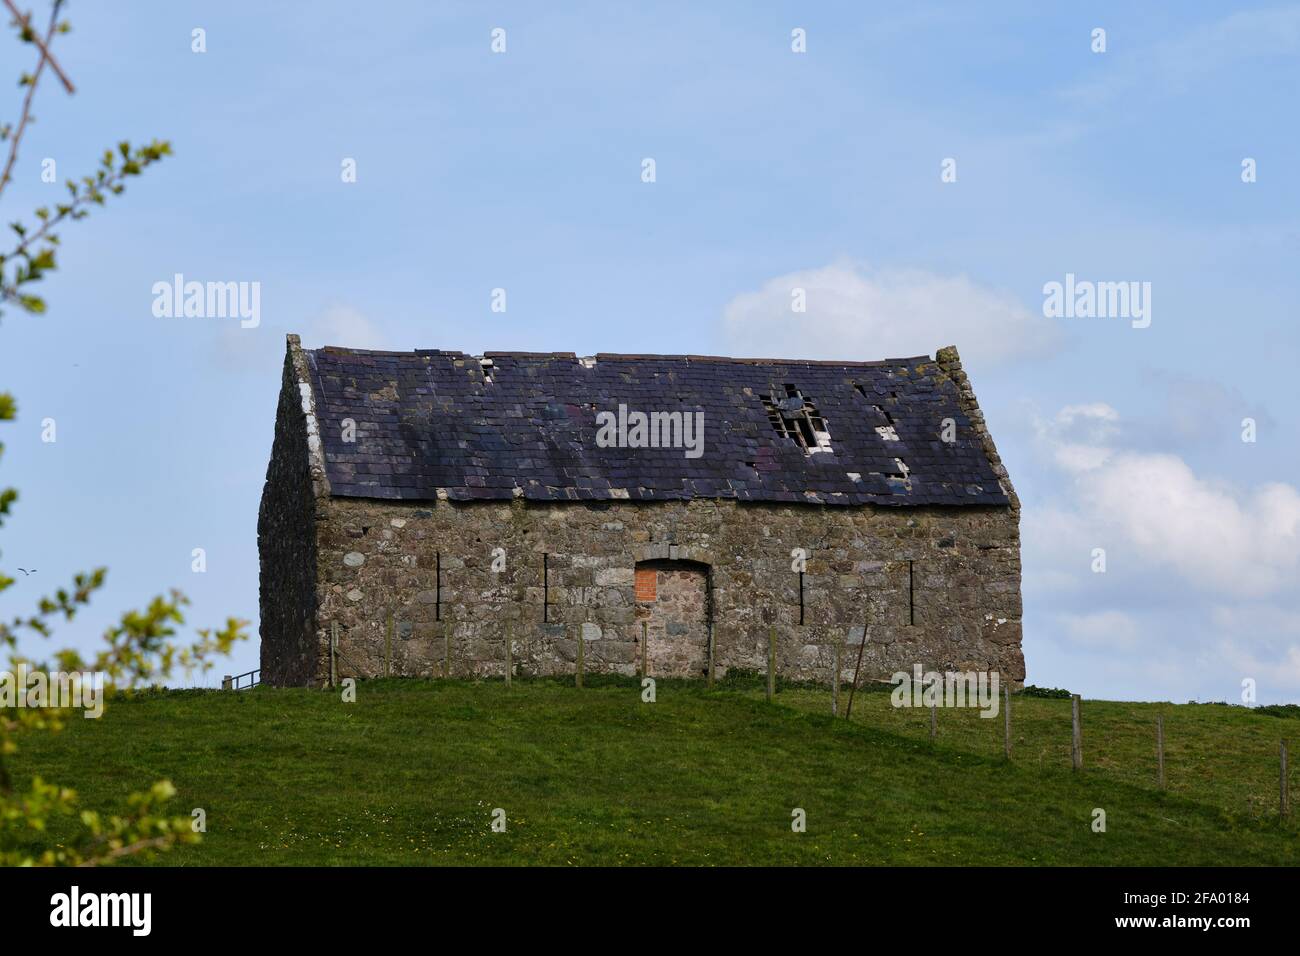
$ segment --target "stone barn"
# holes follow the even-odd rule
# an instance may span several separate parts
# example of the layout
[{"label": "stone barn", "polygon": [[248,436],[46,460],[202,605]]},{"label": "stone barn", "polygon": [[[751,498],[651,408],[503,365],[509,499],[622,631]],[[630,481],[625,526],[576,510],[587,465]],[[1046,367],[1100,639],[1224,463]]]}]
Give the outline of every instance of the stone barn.
[{"label": "stone barn", "polygon": [[329,347],[308,351],[290,334],[259,521],[261,676],[274,685],[321,685],[332,678],[481,676],[538,675],[585,673],[637,674],[643,657],[650,676],[694,677],[766,668],[770,628],[775,630],[780,676],[830,683],[838,643],[846,680],[861,653],[863,679],[914,668],[1000,671],[1004,681],[1022,682],[1019,504],[954,347],[914,358],[832,362],[692,356],[543,353],[378,352]]}]

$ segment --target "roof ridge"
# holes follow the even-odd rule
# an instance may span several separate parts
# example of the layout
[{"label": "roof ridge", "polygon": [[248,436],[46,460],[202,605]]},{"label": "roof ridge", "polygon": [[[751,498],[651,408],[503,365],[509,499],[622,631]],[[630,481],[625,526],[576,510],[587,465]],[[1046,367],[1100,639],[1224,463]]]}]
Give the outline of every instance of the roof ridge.
[{"label": "roof ridge", "polygon": [[839,367],[849,366],[877,367],[923,361],[933,361],[932,356],[926,355],[870,360],[828,360],[723,356],[683,354],[671,354],[665,355],[647,354],[597,353],[593,358],[610,361],[653,359],[671,359],[687,361],[720,362],[760,365],[805,365]]},{"label": "roof ridge", "polygon": [[781,365],[835,367],[876,367],[934,361],[934,357],[927,354],[912,356],[892,357],[874,360],[830,360],[659,353],[617,353],[599,352],[591,356],[580,356],[573,352],[547,352],[496,350],[475,354],[449,349],[415,349],[407,351],[367,349],[328,345],[302,351],[309,353],[323,353],[341,355],[408,357],[427,356],[445,356],[464,359],[527,358],[573,360],[618,361],[653,361],[720,362],[750,365]]}]

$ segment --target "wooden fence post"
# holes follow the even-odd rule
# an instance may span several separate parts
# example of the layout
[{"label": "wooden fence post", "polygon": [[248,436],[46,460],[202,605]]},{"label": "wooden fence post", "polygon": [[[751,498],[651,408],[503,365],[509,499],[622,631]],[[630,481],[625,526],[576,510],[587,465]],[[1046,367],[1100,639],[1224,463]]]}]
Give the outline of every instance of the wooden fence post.
[{"label": "wooden fence post", "polygon": [[1283,739],[1280,746],[1280,813],[1283,818],[1289,815],[1288,759],[1288,750],[1287,741]]},{"label": "wooden fence post", "polygon": [[513,665],[510,628],[507,626],[505,630],[505,685],[509,688],[512,684],[512,675]]},{"label": "wooden fence post", "polygon": [[864,619],[864,626],[861,644],[860,644],[851,685],[849,697],[846,709],[846,720],[851,719],[851,711],[854,698],[858,684],[860,667],[861,662],[867,639],[868,631],[868,625]]},{"label": "wooden fence post", "polygon": [[1004,684],[1004,757],[1009,760],[1012,754],[1011,713],[1010,684]]},{"label": "wooden fence post", "polygon": [[838,710],[842,665],[842,653],[843,645],[837,638],[834,648],[834,664],[832,691],[832,716],[838,716]]},{"label": "wooden fence post", "polygon": [[222,690],[233,690],[233,679],[231,675],[224,675],[222,681]]},{"label": "wooden fence post", "polygon": [[774,699],[775,687],[776,652],[776,634],[775,627],[769,626],[769,638],[766,698],[769,702]]},{"label": "wooden fence post", "polygon": [[1082,766],[1081,731],[1080,722],[1080,697],[1077,693],[1071,697],[1072,703],[1072,765],[1074,770],[1080,770]]},{"label": "wooden fence post", "polygon": [[583,683],[584,657],[584,648],[585,642],[583,634],[582,626],[580,623],[577,627],[577,644],[576,659],[575,686],[582,689]]},{"label": "wooden fence post", "polygon": [[1158,785],[1161,790],[1165,789],[1166,783],[1165,772],[1164,749],[1163,715],[1157,715],[1156,722],[1157,764],[1157,771]]}]

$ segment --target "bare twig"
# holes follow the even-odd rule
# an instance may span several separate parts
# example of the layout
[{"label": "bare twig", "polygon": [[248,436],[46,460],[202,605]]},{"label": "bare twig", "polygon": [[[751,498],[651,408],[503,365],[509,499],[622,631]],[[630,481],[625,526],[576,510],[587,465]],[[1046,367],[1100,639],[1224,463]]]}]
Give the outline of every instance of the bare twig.
[{"label": "bare twig", "polygon": [[85,860],[76,865],[80,868],[95,867],[102,863],[107,863],[120,858],[133,855],[147,849],[157,849],[165,846],[171,841],[169,837],[164,836],[145,839],[114,849],[101,856]]},{"label": "bare twig", "polygon": [[[31,31],[33,41],[41,51],[43,58],[47,61],[58,77],[68,94],[75,94],[75,87],[55,59],[49,49],[50,36],[43,41],[35,31]],[[10,0],[1,0],[22,27],[30,29],[29,16],[19,12]],[[58,8],[62,5],[62,0],[57,0],[53,14],[57,17]]]},{"label": "bare twig", "polygon": [[28,15],[20,14],[11,0],[1,0],[18,21],[31,36],[41,52],[40,59],[32,76],[24,99],[20,120],[10,139],[10,149],[3,173],[0,177],[0,193],[4,190],[11,178],[12,171],[16,161],[20,142],[31,117],[31,107],[36,89],[44,67],[48,62],[62,80],[69,92],[73,91],[72,86],[49,53],[49,45],[57,27],[58,13],[63,0],[55,0],[51,12],[50,23],[43,43],[36,32],[30,28]]}]

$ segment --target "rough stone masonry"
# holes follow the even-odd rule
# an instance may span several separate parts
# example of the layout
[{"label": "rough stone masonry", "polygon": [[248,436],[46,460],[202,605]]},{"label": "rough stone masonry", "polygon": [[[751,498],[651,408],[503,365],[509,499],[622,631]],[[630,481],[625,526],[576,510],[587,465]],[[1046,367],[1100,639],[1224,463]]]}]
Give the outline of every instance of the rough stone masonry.
[{"label": "rough stone masonry", "polygon": [[[716,673],[766,668],[769,628],[775,628],[781,676],[830,683],[837,643],[846,680],[861,651],[863,679],[905,670],[995,670],[1014,684],[1022,682],[1019,505],[954,347],[930,356],[872,362],[822,362],[685,356],[488,353],[480,357],[432,349],[403,353],[327,348],[305,351],[290,334],[259,523],[262,680],[277,685],[320,685],[335,676],[502,676],[508,657],[515,675],[571,675],[580,657],[585,673],[638,674],[643,654],[650,676],[705,676],[711,656]],[[623,407],[662,427],[647,440],[597,441],[600,424]],[[687,458],[671,431],[673,412],[703,422],[702,455]]]}]

